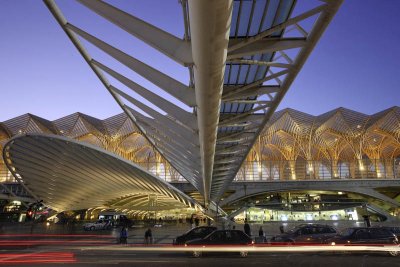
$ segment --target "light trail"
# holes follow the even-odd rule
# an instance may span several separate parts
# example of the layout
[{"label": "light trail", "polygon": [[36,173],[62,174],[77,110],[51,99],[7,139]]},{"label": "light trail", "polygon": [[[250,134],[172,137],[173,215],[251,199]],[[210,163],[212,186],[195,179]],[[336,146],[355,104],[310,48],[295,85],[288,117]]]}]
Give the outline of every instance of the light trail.
[{"label": "light trail", "polygon": [[108,241],[85,240],[33,240],[4,240],[0,241],[0,246],[25,246],[46,245],[62,245],[67,246],[81,244],[87,244],[94,245],[98,244],[104,246],[104,244],[110,244],[110,242]]},{"label": "light trail", "polygon": [[166,246],[145,246],[141,245],[127,246],[116,245],[112,246],[97,247],[79,247],[79,249],[88,250],[106,250],[115,251],[119,250],[128,251],[142,251],[165,252],[191,252],[195,251],[208,252],[240,252],[245,251],[254,253],[271,252],[331,252],[340,251],[355,252],[359,251],[370,252],[400,252],[400,245],[384,245],[380,244],[378,245],[297,245],[285,246],[267,245],[257,246],[259,245],[251,246],[201,246],[203,245],[195,246],[174,246],[170,245]]},{"label": "light trail", "polygon": [[47,263],[73,263],[77,261],[74,254],[69,252],[41,252],[37,253],[0,253],[0,265],[19,264],[23,264],[21,263],[27,264],[32,263],[30,264]]},{"label": "light trail", "polygon": [[89,237],[108,238],[115,238],[115,236],[109,235],[103,235],[85,234],[0,234],[0,238],[7,237]]}]

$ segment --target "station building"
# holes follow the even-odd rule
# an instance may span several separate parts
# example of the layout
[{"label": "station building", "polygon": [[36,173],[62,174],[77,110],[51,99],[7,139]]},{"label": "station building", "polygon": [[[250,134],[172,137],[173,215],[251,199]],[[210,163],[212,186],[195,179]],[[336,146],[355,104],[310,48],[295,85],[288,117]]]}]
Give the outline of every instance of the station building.
[{"label": "station building", "polygon": [[[339,108],[317,116],[290,109],[280,110],[273,115],[242,165],[231,185],[218,204],[225,214],[240,222],[246,217],[255,222],[280,221],[339,220],[362,220],[362,216],[368,214],[378,221],[392,220],[399,217],[400,190],[400,107],[393,107],[369,116],[346,108]],[[3,150],[3,159],[0,163],[0,172],[2,207],[4,214],[17,213],[25,209],[21,202],[29,202],[36,198],[29,193],[35,183],[44,190],[33,190],[39,193],[38,198],[44,199],[58,211],[74,211],[83,219],[95,219],[98,213],[110,210],[127,213],[131,217],[142,219],[159,217],[168,220],[184,219],[193,214],[204,214],[201,204],[203,200],[201,194],[149,144],[125,113],[102,120],[80,113],[75,113],[53,121],[30,114],[26,114],[0,123],[0,143]],[[12,145],[12,140],[31,136],[48,139],[56,136],[63,139],[50,141],[48,145],[59,142],[100,149],[99,154],[91,157],[103,157],[104,152],[116,157],[115,162],[126,161],[147,174],[137,174],[145,185],[129,185],[106,173],[84,172],[72,175],[61,172],[52,174],[51,169],[60,168],[53,162],[38,158],[37,164],[48,165],[41,168],[44,174],[24,170],[34,157],[33,153],[42,154],[44,149],[31,143],[21,144],[22,151],[18,153],[17,144]],[[102,184],[104,177],[108,177],[110,183],[87,190],[91,183]],[[89,198],[82,197],[80,202],[69,201],[81,194],[88,194]],[[97,162],[88,160],[88,164],[81,167],[91,169]],[[47,175],[48,183],[31,176]],[[81,153],[78,148],[76,154],[72,157],[78,157]],[[63,144],[56,149],[67,150]],[[52,176],[65,181],[51,180]],[[73,168],[65,162],[65,169]],[[149,173],[153,178],[146,178]]]}]

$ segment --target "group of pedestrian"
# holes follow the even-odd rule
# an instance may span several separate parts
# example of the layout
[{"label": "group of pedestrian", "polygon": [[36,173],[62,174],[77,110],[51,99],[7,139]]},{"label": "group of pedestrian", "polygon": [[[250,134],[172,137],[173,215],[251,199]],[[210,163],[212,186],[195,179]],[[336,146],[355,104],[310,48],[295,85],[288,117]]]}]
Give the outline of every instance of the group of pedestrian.
[{"label": "group of pedestrian", "polygon": [[[245,219],[244,230],[245,234],[247,234],[250,238],[252,234],[251,233],[251,229],[249,224],[247,220],[248,219]],[[262,226],[260,226],[258,235],[260,236],[258,237],[262,243],[263,242],[266,240],[265,237],[265,236]]]},{"label": "group of pedestrian", "polygon": [[200,219],[197,217],[193,215],[192,215],[189,221],[189,222],[191,225],[192,230],[194,227],[198,227],[200,223]]},{"label": "group of pedestrian", "polygon": [[[265,242],[266,240],[266,235],[261,225],[258,232],[258,236],[260,240],[260,241]],[[245,219],[244,230],[244,231],[247,235],[251,237],[251,229],[249,224],[247,220],[248,219]],[[284,227],[282,224],[279,228],[280,232],[283,233],[284,233]]]},{"label": "group of pedestrian", "polygon": [[[122,227],[120,232],[119,239],[119,243],[125,245],[129,244],[128,243],[127,238],[128,240],[128,228],[124,226],[125,227]],[[144,244],[151,244],[153,243],[153,239],[152,232],[151,228],[148,228],[145,233],[144,238]]]}]

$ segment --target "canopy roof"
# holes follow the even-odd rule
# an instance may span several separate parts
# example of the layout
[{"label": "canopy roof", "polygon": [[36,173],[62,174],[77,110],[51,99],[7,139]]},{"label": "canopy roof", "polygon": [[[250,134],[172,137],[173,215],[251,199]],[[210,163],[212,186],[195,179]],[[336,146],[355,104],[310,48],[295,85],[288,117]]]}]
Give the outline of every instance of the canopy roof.
[{"label": "canopy roof", "polygon": [[140,210],[149,211],[191,207],[198,209],[202,209],[195,201],[179,191],[171,185],[131,162],[97,147],[68,138],[54,135],[38,134],[17,135],[6,143],[3,152],[4,160],[8,168],[19,181],[35,199],[40,199],[53,209],[60,211],[67,210],[86,209],[96,207],[112,208],[126,212],[134,210]]}]

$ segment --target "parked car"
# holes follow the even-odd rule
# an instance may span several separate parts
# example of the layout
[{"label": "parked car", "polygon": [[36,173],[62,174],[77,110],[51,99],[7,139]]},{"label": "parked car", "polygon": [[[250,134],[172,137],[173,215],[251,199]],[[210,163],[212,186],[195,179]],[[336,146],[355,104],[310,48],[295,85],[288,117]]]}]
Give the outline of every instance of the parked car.
[{"label": "parked car", "polygon": [[199,226],[201,227],[196,227],[190,230],[184,234],[180,236],[176,237],[177,238],[173,240],[173,244],[176,245],[182,245],[186,243],[187,241],[200,238],[203,238],[211,233],[216,230],[217,230],[217,228],[212,226]]},{"label": "parked car", "polygon": [[112,227],[112,223],[108,220],[97,220],[99,221],[86,223],[83,225],[83,229],[87,231],[100,230],[111,229]]},{"label": "parked car", "polygon": [[[186,242],[184,246],[194,246],[192,247],[200,246],[204,248],[208,246],[227,245],[243,245],[241,246],[253,245],[254,243],[251,238],[242,231],[238,230],[216,230],[202,239],[196,239]],[[192,255],[195,257],[200,257],[203,252],[194,250]],[[248,253],[247,251],[241,251],[240,254],[241,257],[246,257]]]},{"label": "parked car", "polygon": [[[338,235],[332,238],[327,240],[327,242],[333,245],[339,244],[360,245],[390,245],[394,244],[398,246],[399,242],[395,234],[392,233],[388,228],[384,227],[355,227],[351,228],[347,228]],[[390,251],[389,254],[393,256],[398,256],[400,252],[396,251]]]},{"label": "parked car", "polygon": [[335,228],[327,225],[317,224],[302,224],[282,234],[274,236],[268,241],[272,242],[295,243],[326,243],[326,240],[334,236],[338,233]]},{"label": "parked car", "polygon": [[398,226],[387,226],[383,228],[386,228],[394,234],[395,234],[398,239],[400,239],[400,227]]}]

